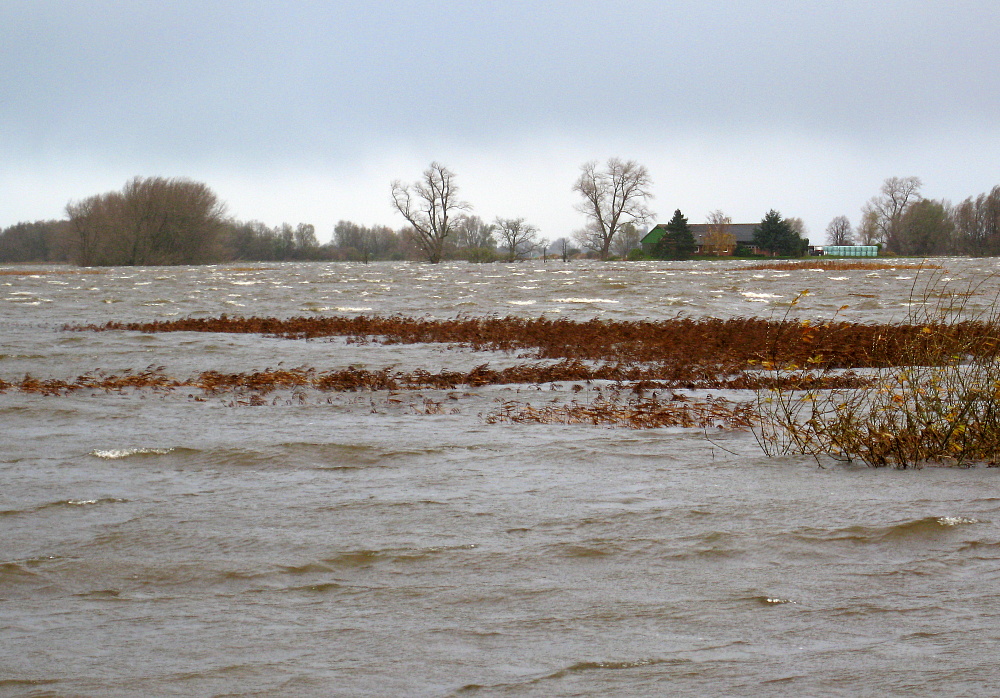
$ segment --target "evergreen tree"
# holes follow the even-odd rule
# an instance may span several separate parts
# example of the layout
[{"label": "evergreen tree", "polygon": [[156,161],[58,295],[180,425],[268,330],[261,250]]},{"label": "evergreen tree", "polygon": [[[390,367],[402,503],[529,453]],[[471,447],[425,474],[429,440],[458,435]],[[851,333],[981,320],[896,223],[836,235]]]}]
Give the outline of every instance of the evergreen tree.
[{"label": "evergreen tree", "polygon": [[773,254],[784,256],[799,256],[804,253],[808,243],[799,236],[788,221],[782,218],[779,212],[771,209],[764,217],[759,225],[754,229],[753,244],[757,247]]},{"label": "evergreen tree", "polygon": [[671,219],[666,225],[664,234],[654,246],[653,254],[656,258],[677,260],[690,258],[696,248],[694,237],[689,227],[687,218],[683,216],[678,208]]}]

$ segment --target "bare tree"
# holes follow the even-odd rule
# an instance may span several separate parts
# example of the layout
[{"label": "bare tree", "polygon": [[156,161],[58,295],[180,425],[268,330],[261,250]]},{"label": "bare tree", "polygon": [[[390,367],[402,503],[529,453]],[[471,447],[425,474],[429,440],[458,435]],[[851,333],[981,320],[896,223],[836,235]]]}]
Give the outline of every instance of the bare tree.
[{"label": "bare tree", "polygon": [[802,218],[798,217],[790,217],[784,219],[794,233],[803,239],[807,239],[808,231]]},{"label": "bare tree", "polygon": [[955,227],[956,247],[958,251],[977,256],[1000,254],[1000,186],[995,186],[988,194],[984,193],[975,198],[969,197],[951,210],[951,217]]},{"label": "bare tree", "polygon": [[849,220],[846,216],[840,215],[831,220],[826,229],[827,240],[827,244],[836,246],[853,245],[855,240],[852,226]]},{"label": "bare tree", "polygon": [[389,227],[377,225],[371,227],[363,226],[354,222],[341,220],[335,225],[332,245],[346,259],[368,263],[369,259],[388,259],[394,257],[398,252],[400,236]]},{"label": "bare tree", "polygon": [[70,255],[75,263],[82,266],[90,266],[104,263],[103,248],[106,244],[107,219],[111,216],[106,215],[106,200],[111,194],[92,196],[81,201],[67,203],[66,210],[70,227],[68,246],[71,250]]},{"label": "bare tree", "polygon": [[596,161],[583,164],[580,176],[572,188],[584,198],[577,208],[589,218],[588,226],[576,234],[577,239],[585,246],[597,252],[602,259],[608,259],[611,244],[623,224],[630,222],[641,224],[652,218],[653,213],[645,204],[653,196],[650,191],[651,179],[646,168],[633,161],[624,161],[618,158],[610,158],[603,169],[599,169]]},{"label": "bare tree", "polygon": [[66,245],[70,229],[67,221],[39,220],[32,222],[20,222],[0,231],[0,262],[31,262],[68,261]]},{"label": "bare tree", "polygon": [[557,239],[551,244],[559,255],[563,262],[568,262],[570,255],[576,252],[571,246],[571,242],[569,238],[565,237],[562,237]]},{"label": "bare tree", "polygon": [[856,237],[858,242],[863,245],[876,245],[879,241],[878,216],[874,210],[867,210],[863,208],[861,221],[856,231]]},{"label": "bare tree", "polygon": [[452,215],[470,208],[468,204],[457,199],[458,188],[454,182],[455,174],[438,162],[433,162],[423,173],[421,179],[411,185],[395,180],[392,184],[393,205],[411,226],[414,240],[430,263],[438,263],[442,259],[445,240],[453,231]]},{"label": "bare tree", "polygon": [[703,254],[722,255],[735,253],[737,243],[735,235],[729,232],[733,220],[721,210],[716,210],[709,213],[707,217],[708,230],[703,240],[702,249]]},{"label": "bare tree", "polygon": [[950,205],[940,201],[922,198],[907,207],[903,216],[901,228],[905,233],[901,238],[898,252],[902,254],[924,256],[948,254],[954,250],[954,240],[955,226],[950,211]]},{"label": "bare tree", "polygon": [[459,248],[475,249],[479,248],[494,249],[497,243],[494,234],[496,226],[485,222],[478,216],[469,214],[457,218],[455,227],[456,233],[456,243]]},{"label": "bare tree", "polygon": [[315,225],[304,223],[299,223],[295,230],[295,247],[301,250],[312,250],[319,247],[319,244],[315,234]]},{"label": "bare tree", "polygon": [[537,242],[536,238],[538,231],[538,227],[526,223],[524,218],[506,219],[498,217],[495,222],[495,227],[507,252],[507,261],[511,262],[525,257],[531,253]]},{"label": "bare tree", "polygon": [[898,252],[905,244],[904,239],[903,216],[908,206],[921,199],[920,190],[922,183],[918,177],[893,177],[885,179],[879,195],[872,198],[862,209],[862,216],[871,216],[871,221],[875,227],[877,241],[885,244],[891,251]]},{"label": "bare tree", "polygon": [[706,218],[710,231],[726,233],[731,225],[732,221],[731,217],[726,214],[721,210],[714,210],[708,214],[707,219]]},{"label": "bare tree", "polygon": [[575,242],[584,250],[596,253],[600,253],[604,240],[600,226],[595,221],[590,221],[582,228],[577,230],[572,233],[572,240]]},{"label": "bare tree", "polygon": [[111,192],[68,204],[66,210],[69,217],[75,260],[81,265],[117,265],[196,264],[215,261],[223,257],[221,240],[226,227],[224,205],[207,185],[185,179],[146,178],[136,177],[126,183],[121,192]]},{"label": "bare tree", "polygon": [[634,249],[640,246],[640,242],[644,234],[632,221],[628,221],[620,226],[619,231],[611,245],[611,252],[618,257],[624,258]]}]

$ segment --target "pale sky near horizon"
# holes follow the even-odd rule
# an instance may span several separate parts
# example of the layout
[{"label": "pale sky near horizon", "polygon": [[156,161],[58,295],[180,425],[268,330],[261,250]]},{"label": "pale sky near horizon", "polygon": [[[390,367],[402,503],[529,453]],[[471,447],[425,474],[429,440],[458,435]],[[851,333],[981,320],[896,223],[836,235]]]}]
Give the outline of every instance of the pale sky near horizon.
[{"label": "pale sky near horizon", "polygon": [[274,2],[256,1],[121,3],[110,0],[4,0],[0,10],[0,228],[20,221],[62,217],[66,202],[119,188],[133,176],[187,177],[209,184],[239,219],[314,224],[323,242],[339,219],[400,227],[404,221],[390,206],[390,181],[413,181],[435,159],[455,171],[463,196],[483,218],[524,216],[551,240],[571,233],[585,223],[571,188],[583,162],[616,156],[644,163],[653,178],[653,207],[663,221],[678,207],[694,223],[720,208],[738,222],[757,222],[770,208],[804,219],[812,241],[821,244],[828,221],[841,214],[858,223],[859,209],[888,176],[919,176],[925,197],[958,201],[1000,185],[1000,9],[994,0],[904,2],[889,0],[695,2],[497,1]]}]

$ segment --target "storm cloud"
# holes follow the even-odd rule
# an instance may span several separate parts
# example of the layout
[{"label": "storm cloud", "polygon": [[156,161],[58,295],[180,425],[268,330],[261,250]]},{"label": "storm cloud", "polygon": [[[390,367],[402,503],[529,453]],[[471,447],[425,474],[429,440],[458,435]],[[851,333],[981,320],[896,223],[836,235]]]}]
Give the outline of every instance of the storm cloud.
[{"label": "storm cloud", "polygon": [[629,2],[456,2],[278,3],[238,1],[209,3],[14,2],[0,4],[0,69],[4,87],[0,105],[0,224],[60,216],[66,201],[120,186],[133,175],[187,176],[207,182],[241,218],[314,223],[324,239],[337,219],[398,225],[387,200],[391,179],[413,179],[433,159],[456,171],[465,196],[482,216],[525,216],[552,239],[582,225],[570,188],[582,161],[618,156],[642,161],[654,176],[657,210],[665,216],[678,207],[697,222],[711,209],[722,209],[740,221],[758,220],[769,207],[804,219],[817,242],[830,218],[844,213],[856,220],[858,209],[887,176],[920,176],[927,197],[961,199],[1000,184],[1000,80],[994,67],[1000,62],[1000,16],[993,2]]}]

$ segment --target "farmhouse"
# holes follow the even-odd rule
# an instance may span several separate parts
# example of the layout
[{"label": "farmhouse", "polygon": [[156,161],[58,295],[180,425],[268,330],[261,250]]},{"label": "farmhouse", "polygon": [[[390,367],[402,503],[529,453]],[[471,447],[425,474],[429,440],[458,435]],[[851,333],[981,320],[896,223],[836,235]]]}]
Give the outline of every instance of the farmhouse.
[{"label": "farmhouse", "polygon": [[[716,226],[705,224],[689,224],[689,228],[694,237],[696,246],[695,254],[704,255],[718,255],[730,256],[734,254],[738,246],[744,246],[750,249],[754,255],[762,252],[752,245],[754,230],[758,225],[753,223],[737,224],[730,224],[722,231],[712,229]],[[661,223],[653,227],[640,241],[644,252],[651,253],[654,246],[663,236],[666,231],[666,224]]]}]

